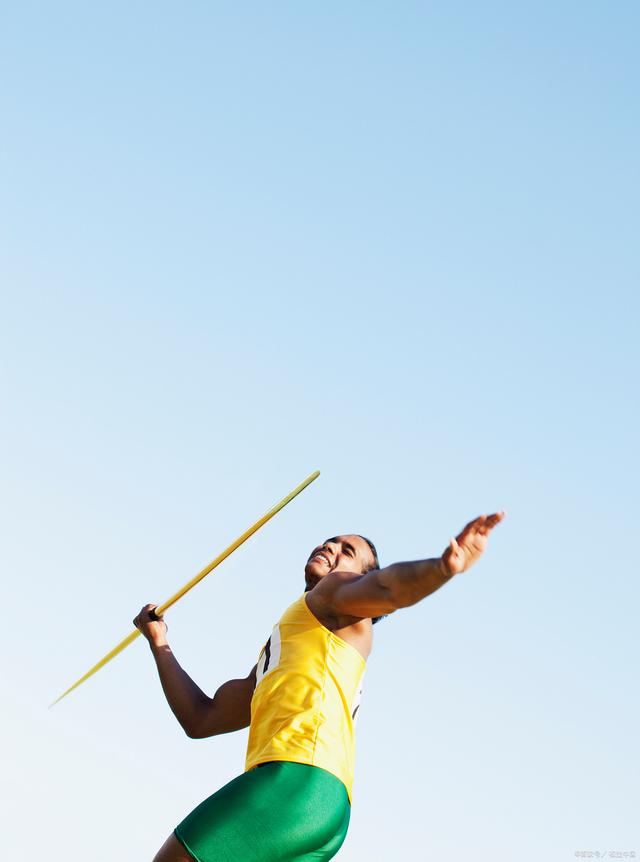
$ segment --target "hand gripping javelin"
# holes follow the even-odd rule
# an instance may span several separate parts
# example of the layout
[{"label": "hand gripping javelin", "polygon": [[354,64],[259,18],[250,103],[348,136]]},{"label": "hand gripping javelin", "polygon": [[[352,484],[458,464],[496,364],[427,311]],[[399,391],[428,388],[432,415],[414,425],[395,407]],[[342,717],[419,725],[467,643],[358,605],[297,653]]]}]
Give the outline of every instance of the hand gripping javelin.
[{"label": "hand gripping javelin", "polygon": [[[220,554],[163,604],[154,609],[154,615],[160,616],[232,553],[262,526],[274,516],[320,475],[320,471],[315,471],[241,535]],[[142,633],[136,628],[96,664],[56,699],[49,707],[53,706],[109,662],[113,658],[137,638]]]}]

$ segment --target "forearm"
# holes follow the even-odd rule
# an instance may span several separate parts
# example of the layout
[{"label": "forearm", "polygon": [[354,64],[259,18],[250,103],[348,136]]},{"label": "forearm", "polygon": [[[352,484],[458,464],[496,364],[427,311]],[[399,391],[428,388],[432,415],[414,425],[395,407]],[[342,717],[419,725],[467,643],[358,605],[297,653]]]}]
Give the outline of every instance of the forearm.
[{"label": "forearm", "polygon": [[390,565],[379,572],[379,581],[388,592],[389,597],[394,607],[398,609],[412,605],[434,592],[442,586],[453,577],[445,565],[441,557],[431,559],[409,562],[402,562]]},{"label": "forearm", "polygon": [[203,712],[212,701],[197,685],[182,668],[176,659],[168,643],[164,642],[150,643],[151,651],[155,661],[163,690],[171,710],[187,735],[191,736],[197,727]]}]

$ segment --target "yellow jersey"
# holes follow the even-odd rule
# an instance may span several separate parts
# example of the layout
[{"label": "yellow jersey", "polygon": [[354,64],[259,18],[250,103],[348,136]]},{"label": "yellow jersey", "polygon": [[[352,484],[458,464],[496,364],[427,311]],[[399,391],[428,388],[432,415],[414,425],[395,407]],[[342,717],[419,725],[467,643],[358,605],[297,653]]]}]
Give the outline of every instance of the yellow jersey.
[{"label": "yellow jersey", "polygon": [[355,744],[354,723],[359,706],[362,682],[366,663],[361,654],[351,645],[322,625],[309,608],[304,594],[286,610],[260,653],[256,674],[256,683],[251,704],[251,719],[245,771],[269,761],[287,761],[313,765],[329,771],[344,783],[351,802],[354,768]]}]

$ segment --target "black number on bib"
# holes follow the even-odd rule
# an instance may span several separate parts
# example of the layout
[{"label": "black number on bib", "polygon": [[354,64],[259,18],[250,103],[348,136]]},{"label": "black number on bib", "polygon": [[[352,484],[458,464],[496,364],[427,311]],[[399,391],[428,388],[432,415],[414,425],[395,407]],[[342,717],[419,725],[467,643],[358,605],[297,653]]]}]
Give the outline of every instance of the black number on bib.
[{"label": "black number on bib", "polygon": [[363,689],[363,685],[361,681],[358,689],[352,703],[352,709],[351,716],[354,723],[360,707]]},{"label": "black number on bib", "polygon": [[272,633],[260,654],[256,671],[256,686],[268,672],[273,670],[279,665],[281,644],[279,627],[277,624],[273,629]]}]

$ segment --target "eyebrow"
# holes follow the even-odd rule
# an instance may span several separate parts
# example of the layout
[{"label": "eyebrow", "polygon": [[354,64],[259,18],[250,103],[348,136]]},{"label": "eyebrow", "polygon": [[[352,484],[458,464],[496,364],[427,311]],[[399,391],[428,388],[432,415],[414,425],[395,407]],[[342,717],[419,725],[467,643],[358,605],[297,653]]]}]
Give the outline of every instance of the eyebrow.
[{"label": "eyebrow", "polygon": [[[342,545],[346,548],[350,549],[353,553],[355,557],[357,554],[355,547],[351,543],[347,541],[342,541]],[[335,542],[339,541],[339,537],[336,536],[326,540],[330,542]]]}]

